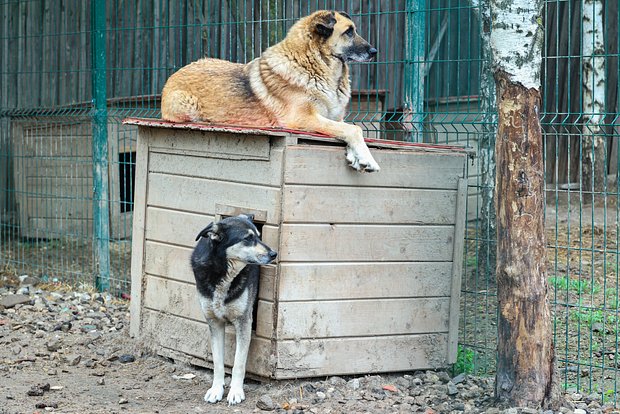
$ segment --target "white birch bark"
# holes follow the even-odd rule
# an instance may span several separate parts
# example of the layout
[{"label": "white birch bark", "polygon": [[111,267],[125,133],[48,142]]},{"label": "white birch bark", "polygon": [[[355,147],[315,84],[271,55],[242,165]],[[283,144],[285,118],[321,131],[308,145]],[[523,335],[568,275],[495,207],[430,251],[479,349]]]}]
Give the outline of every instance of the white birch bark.
[{"label": "white birch bark", "polygon": [[541,82],[542,52],[543,30],[540,10],[542,6],[541,0],[490,0],[492,24],[490,42],[496,71],[500,70],[508,74],[511,82],[518,83],[525,87],[540,90]]},{"label": "white birch bark", "polygon": [[604,177],[606,173],[605,147],[602,132],[603,115],[605,110],[605,65],[603,29],[603,4],[601,0],[582,0],[582,44],[583,66],[583,122],[582,131],[584,156],[583,163],[583,176],[582,189],[587,190],[602,190],[604,186]]}]

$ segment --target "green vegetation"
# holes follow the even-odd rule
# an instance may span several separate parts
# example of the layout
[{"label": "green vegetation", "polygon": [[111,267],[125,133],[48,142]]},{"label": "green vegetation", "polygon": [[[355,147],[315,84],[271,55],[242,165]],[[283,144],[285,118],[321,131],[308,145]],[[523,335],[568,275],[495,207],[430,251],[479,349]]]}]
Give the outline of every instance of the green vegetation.
[{"label": "green vegetation", "polygon": [[453,374],[456,375],[463,373],[470,374],[474,372],[474,358],[475,354],[473,350],[466,348],[458,344],[457,359],[453,367]]}]

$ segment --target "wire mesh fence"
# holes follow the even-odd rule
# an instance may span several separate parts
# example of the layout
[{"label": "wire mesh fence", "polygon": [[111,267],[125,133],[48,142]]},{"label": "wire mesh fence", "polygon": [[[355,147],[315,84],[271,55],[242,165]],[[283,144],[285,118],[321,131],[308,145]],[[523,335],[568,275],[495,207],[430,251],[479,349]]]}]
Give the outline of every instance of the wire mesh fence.
[{"label": "wire mesh fence", "polygon": [[[421,0],[371,1],[328,0],[306,1],[280,0],[7,0],[0,3],[0,273],[6,277],[31,273],[46,281],[93,285],[108,277],[103,285],[116,294],[128,293],[137,129],[120,123],[127,116],[159,117],[159,94],[167,77],[184,65],[205,55],[245,63],[282,38],[295,20],[321,8],[346,11],[357,24],[359,32],[380,51],[377,61],[352,65],[352,97],[347,121],[361,125],[368,137],[467,145],[476,149],[479,156],[469,165],[468,217],[461,304],[459,368],[479,374],[494,374],[497,318],[494,264],[495,235],[492,220],[492,158],[494,142],[493,83],[482,39],[489,27],[480,17],[478,0]],[[619,219],[618,140],[618,21],[620,14],[617,2],[602,0],[602,19],[595,22],[603,40],[603,48],[583,47],[596,41],[590,30],[584,30],[584,12],[595,3],[546,0],[542,11],[545,36],[541,117],[545,136],[548,267],[558,365],[564,387],[616,402],[619,363],[618,348]],[[596,59],[604,63],[604,104],[593,110],[584,91],[593,74],[585,69]],[[583,161],[595,152],[606,173],[602,182],[584,182],[592,166]],[[107,234],[95,223],[102,206],[107,207]],[[600,116],[600,130],[587,129],[593,113]],[[93,190],[103,184],[107,196]],[[585,140],[589,134],[603,139]]]}]

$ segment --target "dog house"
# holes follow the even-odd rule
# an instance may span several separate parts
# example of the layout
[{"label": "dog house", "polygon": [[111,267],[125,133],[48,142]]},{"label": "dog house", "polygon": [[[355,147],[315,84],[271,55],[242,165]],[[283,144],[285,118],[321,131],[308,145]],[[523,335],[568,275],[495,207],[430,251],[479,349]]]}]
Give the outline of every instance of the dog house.
[{"label": "dog house", "polygon": [[[382,168],[379,173],[360,174],[346,165],[344,144],[330,138],[274,129],[250,129],[187,124],[173,124],[157,120],[129,119],[124,123],[138,126],[132,267],[131,334],[153,346],[161,355],[203,366],[210,366],[208,328],[199,306],[189,259],[198,232],[216,218],[251,212],[262,229],[263,240],[279,252],[277,263],[262,267],[254,330],[247,367],[248,374],[276,379],[400,371],[444,367],[456,360],[459,313],[459,301],[465,218],[467,152],[461,148],[368,140],[371,151]],[[234,353],[234,330],[230,327],[226,341],[226,365],[231,366]]]}]

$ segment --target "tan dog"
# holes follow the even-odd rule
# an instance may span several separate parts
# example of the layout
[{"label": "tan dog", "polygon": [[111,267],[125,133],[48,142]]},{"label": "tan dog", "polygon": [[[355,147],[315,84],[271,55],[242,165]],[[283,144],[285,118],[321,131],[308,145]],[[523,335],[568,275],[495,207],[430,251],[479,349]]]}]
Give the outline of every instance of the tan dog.
[{"label": "tan dog", "polygon": [[169,78],[162,92],[162,117],[166,120],[176,122],[203,122],[251,126],[271,126],[313,131],[333,136],[347,143],[347,159],[352,167],[359,171],[375,172],[380,170],[364,141],[361,128],[343,122],[347,105],[350,98],[349,61],[363,62],[372,60],[378,51],[356,33],[355,25],[346,13],[322,10],[303,18],[294,24],[283,41],[265,50],[260,57],[244,65],[216,59],[204,58],[182,68]]}]

